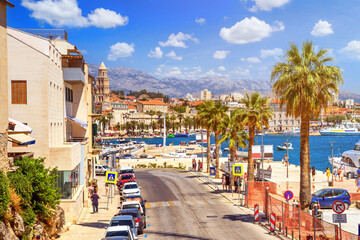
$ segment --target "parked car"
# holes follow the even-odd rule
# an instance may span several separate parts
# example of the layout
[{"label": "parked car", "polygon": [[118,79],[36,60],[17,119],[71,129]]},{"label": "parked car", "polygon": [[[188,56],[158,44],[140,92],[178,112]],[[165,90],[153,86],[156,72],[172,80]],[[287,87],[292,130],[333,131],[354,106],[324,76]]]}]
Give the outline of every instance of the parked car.
[{"label": "parked car", "polygon": [[131,173],[135,175],[134,172],[133,168],[131,167],[122,167],[121,169],[120,167],[119,174],[122,174]]},{"label": "parked car", "polygon": [[119,157],[122,159],[133,159],[137,158],[137,157],[129,153],[124,153],[126,154],[123,154]]},{"label": "parked car", "polygon": [[129,226],[115,226],[107,228],[107,230],[104,237],[105,238],[113,239],[113,237],[126,237],[130,240],[137,240],[138,238],[138,237],[134,235],[134,234],[131,230]]},{"label": "parked car", "polygon": [[351,204],[350,195],[347,190],[343,189],[338,189],[333,188],[329,189],[322,189],[317,191],[312,194],[312,198],[310,206],[311,210],[312,209],[316,201],[320,204],[320,208],[331,208],[334,201],[338,200],[344,202],[345,208],[348,209]]},{"label": "parked car", "polygon": [[126,210],[121,210],[116,216],[120,215],[123,216],[132,216],[134,220],[135,224],[136,229],[137,227],[137,232],[138,234],[142,234],[144,232],[144,228],[146,228],[146,219],[144,215],[143,216],[139,210],[140,209],[124,209]]},{"label": "parked car", "polygon": [[144,210],[141,205],[138,201],[130,201],[128,202],[123,202],[122,205],[122,209],[120,210],[131,209],[138,209],[143,216],[145,214]]},{"label": "parked car", "polygon": [[137,183],[138,182],[128,182],[126,183],[125,183],[121,189],[121,193],[120,191],[122,197],[124,198],[128,195],[142,194],[140,192],[140,188]]},{"label": "parked car", "polygon": [[136,178],[134,174],[132,173],[128,173],[124,174],[120,175],[120,176],[117,181],[116,185],[117,185],[119,190],[121,190],[123,185],[128,182],[132,182],[136,181]]},{"label": "parked car", "polygon": [[129,226],[132,231],[134,234],[134,236],[137,236],[138,229],[137,228],[135,225],[135,222],[132,216],[126,215],[121,216],[120,214],[120,216],[116,216],[112,218],[110,222],[109,227],[120,226]]},{"label": "parked car", "polygon": [[105,172],[109,170],[109,167],[106,165],[95,165],[95,174],[98,175],[104,175],[107,173]]},{"label": "parked car", "polygon": [[148,158],[148,155],[146,154],[140,154],[139,158]]},{"label": "parked car", "polygon": [[124,197],[124,202],[135,201],[141,202],[140,203],[141,205],[145,212],[146,212],[145,204],[146,200],[142,200],[144,199],[140,196],[142,195],[126,195],[128,196]]}]

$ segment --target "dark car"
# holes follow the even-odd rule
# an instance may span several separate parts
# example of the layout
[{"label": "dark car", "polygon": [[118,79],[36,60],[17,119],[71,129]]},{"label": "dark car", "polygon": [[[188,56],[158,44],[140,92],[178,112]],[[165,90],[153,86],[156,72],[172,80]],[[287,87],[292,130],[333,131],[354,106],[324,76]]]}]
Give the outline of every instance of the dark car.
[{"label": "dark car", "polygon": [[116,213],[117,217],[119,215],[125,216],[123,215],[128,215],[133,217],[135,224],[136,227],[138,231],[138,234],[143,234],[144,230],[145,227],[146,229],[146,218],[144,214],[143,216],[139,210],[140,209],[124,209],[126,210],[121,210],[117,215]]},{"label": "dark car", "polygon": [[132,173],[127,173],[125,174],[121,174],[117,181],[116,185],[117,185],[119,190],[121,190],[122,186],[126,183],[128,182],[132,182],[136,181],[136,178],[134,174]]},{"label": "dark car", "polygon": [[120,156],[121,159],[133,159],[137,157],[129,153],[126,153]]},{"label": "dark car", "polygon": [[347,190],[343,189],[338,189],[332,188],[330,189],[322,189],[317,191],[312,194],[312,198],[310,206],[311,210],[312,209],[316,201],[320,204],[320,208],[331,208],[333,203],[333,202],[338,200],[343,202],[347,210],[351,204],[350,195]]},{"label": "dark car", "polygon": [[129,196],[125,196],[124,201],[124,202],[129,201],[136,201],[140,202],[141,205],[144,210],[145,213],[146,211],[145,205],[146,201],[147,200],[142,200],[144,199],[140,196],[142,195],[127,195]]},{"label": "dark car", "polygon": [[148,158],[148,155],[146,154],[142,154],[138,157],[141,158]]}]

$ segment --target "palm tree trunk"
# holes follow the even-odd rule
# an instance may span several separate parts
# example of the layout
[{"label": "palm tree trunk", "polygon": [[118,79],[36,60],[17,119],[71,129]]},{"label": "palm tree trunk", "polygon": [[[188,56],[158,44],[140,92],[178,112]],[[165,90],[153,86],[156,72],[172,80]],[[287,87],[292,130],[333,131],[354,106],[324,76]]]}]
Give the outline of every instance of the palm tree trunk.
[{"label": "palm tree trunk", "polygon": [[152,132],[154,133],[153,121],[152,118],[154,116],[151,116],[151,122]]},{"label": "palm tree trunk", "polygon": [[[210,160],[211,156],[210,149],[211,145],[210,140],[211,142],[211,137],[210,133],[211,134],[209,129],[207,129],[207,155],[206,153],[207,157],[207,173],[211,172],[210,171]],[[201,133],[202,135],[202,130]]]},{"label": "palm tree trunk", "polygon": [[217,131],[215,131],[215,145],[216,161],[216,173],[215,178],[218,179],[220,178],[220,174],[219,161],[219,132]]},{"label": "palm tree trunk", "polygon": [[253,126],[249,126],[249,141],[248,154],[248,158],[247,175],[247,181],[254,181],[254,161],[252,157],[252,147],[255,143],[255,127]]},{"label": "palm tree trunk", "polygon": [[309,131],[310,117],[308,116],[302,116],[301,118],[300,141],[300,150],[301,148],[300,155],[300,203],[301,209],[306,210],[308,210],[310,202],[311,202],[311,193],[310,170],[310,160],[309,137]]}]

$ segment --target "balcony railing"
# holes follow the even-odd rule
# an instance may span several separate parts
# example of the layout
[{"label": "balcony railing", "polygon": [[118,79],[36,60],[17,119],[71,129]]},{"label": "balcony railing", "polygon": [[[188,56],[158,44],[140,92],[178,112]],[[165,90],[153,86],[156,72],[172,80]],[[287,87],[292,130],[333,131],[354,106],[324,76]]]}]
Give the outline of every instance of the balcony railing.
[{"label": "balcony railing", "polygon": [[72,137],[70,138],[65,138],[65,142],[80,142],[87,141],[87,138],[81,137]]}]

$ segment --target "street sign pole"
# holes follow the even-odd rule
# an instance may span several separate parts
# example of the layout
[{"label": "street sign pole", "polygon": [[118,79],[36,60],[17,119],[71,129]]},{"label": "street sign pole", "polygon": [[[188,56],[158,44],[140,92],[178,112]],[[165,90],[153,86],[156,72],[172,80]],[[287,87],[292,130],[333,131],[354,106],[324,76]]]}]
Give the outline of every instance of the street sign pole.
[{"label": "street sign pole", "polygon": [[334,169],[333,165],[334,167],[333,156],[333,143],[334,145],[335,141],[330,141],[331,145],[332,153],[332,172],[331,170],[332,176],[332,185],[330,186],[334,186]]},{"label": "street sign pole", "polygon": [[203,132],[201,128],[201,144],[202,158],[202,166],[203,164],[203,155],[204,157],[203,148]]}]

